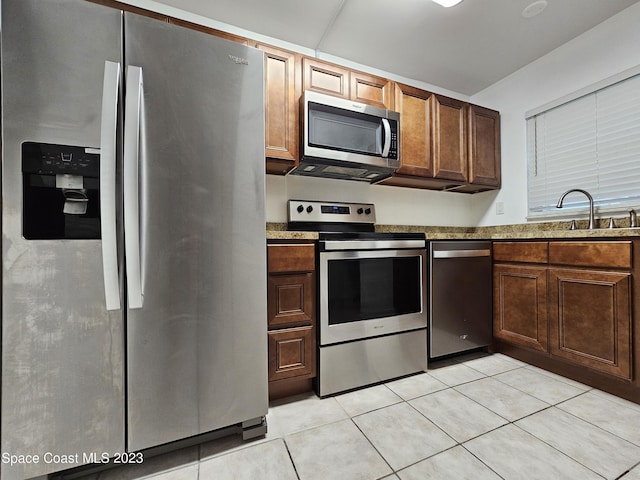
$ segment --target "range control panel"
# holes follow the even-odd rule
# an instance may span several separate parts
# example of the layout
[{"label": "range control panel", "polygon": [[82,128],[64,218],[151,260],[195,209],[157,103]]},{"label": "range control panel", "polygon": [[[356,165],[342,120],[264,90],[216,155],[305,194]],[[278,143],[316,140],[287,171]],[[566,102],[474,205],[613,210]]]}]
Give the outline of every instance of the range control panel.
[{"label": "range control panel", "polygon": [[375,209],[374,204],[360,203],[327,202],[321,201],[295,200],[288,200],[288,222],[325,222],[356,223],[364,223],[371,224],[375,223]]}]

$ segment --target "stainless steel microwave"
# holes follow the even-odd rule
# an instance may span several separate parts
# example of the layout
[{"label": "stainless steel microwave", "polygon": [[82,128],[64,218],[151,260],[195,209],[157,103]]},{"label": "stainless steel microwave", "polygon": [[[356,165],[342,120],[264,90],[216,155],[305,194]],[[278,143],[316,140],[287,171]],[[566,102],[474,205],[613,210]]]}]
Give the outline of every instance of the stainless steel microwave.
[{"label": "stainless steel microwave", "polygon": [[302,121],[301,144],[301,157],[299,165],[291,174],[299,175],[345,179],[374,183],[390,176],[400,165],[400,146],[399,141],[400,113],[333,96],[308,91],[303,94],[301,102]]}]

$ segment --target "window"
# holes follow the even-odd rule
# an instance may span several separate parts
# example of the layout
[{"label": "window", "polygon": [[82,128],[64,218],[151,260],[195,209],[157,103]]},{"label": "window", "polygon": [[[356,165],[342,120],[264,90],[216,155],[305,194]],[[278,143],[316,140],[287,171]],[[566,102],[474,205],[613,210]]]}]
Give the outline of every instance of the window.
[{"label": "window", "polygon": [[[580,188],[588,191],[594,197],[594,203],[601,210],[619,210],[640,205],[640,73],[626,79],[552,107],[527,118],[528,194],[528,210],[529,218],[549,216],[557,212],[555,206],[562,193],[573,188]],[[589,205],[586,196],[578,194],[570,194],[563,203],[563,209],[581,209]]]}]

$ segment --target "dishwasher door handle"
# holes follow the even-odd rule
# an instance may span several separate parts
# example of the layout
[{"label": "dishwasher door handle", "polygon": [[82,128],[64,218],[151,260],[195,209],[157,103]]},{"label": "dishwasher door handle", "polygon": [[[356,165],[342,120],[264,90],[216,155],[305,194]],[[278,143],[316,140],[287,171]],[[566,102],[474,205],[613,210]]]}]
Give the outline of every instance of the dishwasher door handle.
[{"label": "dishwasher door handle", "polygon": [[439,258],[443,259],[450,258],[458,258],[481,257],[490,257],[492,252],[488,249],[480,249],[478,250],[437,250],[432,253],[433,258]]}]

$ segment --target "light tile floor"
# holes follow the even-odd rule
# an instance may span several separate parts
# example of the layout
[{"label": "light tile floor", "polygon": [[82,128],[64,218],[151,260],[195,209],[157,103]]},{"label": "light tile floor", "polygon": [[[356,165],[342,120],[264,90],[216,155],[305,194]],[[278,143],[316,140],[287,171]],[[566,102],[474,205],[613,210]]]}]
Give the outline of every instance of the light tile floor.
[{"label": "light tile floor", "polygon": [[428,372],[325,399],[304,395],[272,403],[268,416],[269,432],[265,438],[245,443],[235,436],[147,460],[144,464],[128,469],[114,469],[86,476],[81,480],[237,480],[392,479],[396,480],[597,479],[640,480],[640,406],[499,354],[474,354],[431,364]]}]

